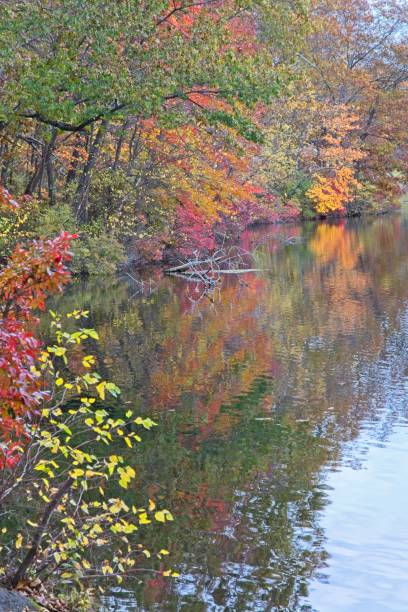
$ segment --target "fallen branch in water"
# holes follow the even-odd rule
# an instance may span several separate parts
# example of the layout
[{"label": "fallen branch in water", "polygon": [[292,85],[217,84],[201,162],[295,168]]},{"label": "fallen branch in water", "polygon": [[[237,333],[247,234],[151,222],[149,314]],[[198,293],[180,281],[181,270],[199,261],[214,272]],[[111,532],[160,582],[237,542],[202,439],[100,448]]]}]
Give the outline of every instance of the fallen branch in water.
[{"label": "fallen branch in water", "polygon": [[261,272],[265,269],[249,267],[248,265],[252,260],[252,254],[237,246],[233,246],[227,249],[223,248],[218,249],[213,255],[205,258],[200,258],[198,253],[194,253],[194,258],[171,268],[165,270],[166,275],[176,276],[189,282],[202,283],[207,290],[212,291],[221,281],[221,276],[226,274],[239,275],[255,272]]},{"label": "fallen branch in water", "polygon": [[[244,269],[239,268],[235,269],[217,269],[213,271],[217,274],[240,274],[254,272],[260,272],[265,271],[268,269],[260,268],[250,268]],[[212,271],[204,270],[195,270],[188,273],[182,274],[178,273],[174,273],[167,270],[166,273],[180,277],[186,278],[191,275],[203,275],[208,274]]]},{"label": "fallen branch in water", "polygon": [[186,269],[196,265],[199,265],[207,263],[211,263],[216,262],[222,260],[222,257],[220,256],[221,257],[202,259],[204,260],[192,260],[185,263],[181,265],[167,269],[165,272],[168,273],[178,272],[184,269]]},{"label": "fallen branch in water", "polygon": [[163,271],[170,277],[183,279],[186,283],[194,284],[190,295],[188,296],[191,303],[191,308],[193,312],[204,299],[207,299],[213,306],[220,297],[220,291],[223,280],[223,276],[229,274],[238,276],[238,283],[240,287],[248,287],[247,283],[242,279],[242,275],[249,273],[266,271],[264,268],[249,267],[253,260],[253,255],[247,251],[238,246],[233,246],[226,249],[222,246],[210,256],[205,258],[201,258],[198,252],[194,253],[192,259],[182,262],[178,265]]}]

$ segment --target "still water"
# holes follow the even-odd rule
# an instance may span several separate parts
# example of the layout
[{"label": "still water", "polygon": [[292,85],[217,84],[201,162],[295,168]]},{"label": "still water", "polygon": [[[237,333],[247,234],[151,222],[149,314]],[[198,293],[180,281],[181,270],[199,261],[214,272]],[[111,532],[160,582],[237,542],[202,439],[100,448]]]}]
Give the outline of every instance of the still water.
[{"label": "still water", "polygon": [[364,220],[268,228],[244,233],[242,246],[254,252],[255,265],[265,271],[227,278],[210,300],[195,283],[164,277],[158,269],[145,273],[151,282],[142,293],[132,279],[78,283],[59,301],[60,310],[82,306],[90,309],[90,324],[99,331],[98,370],[122,387],[124,403],[156,418],[160,426],[144,434],[144,442],[136,452],[140,489],[148,496],[165,501],[176,517],[173,524],[145,532],[150,549],[168,548],[180,578],[170,581],[156,575],[132,582],[104,597],[101,610],[269,611],[371,612],[408,611],[408,427],[408,218],[404,214]]}]

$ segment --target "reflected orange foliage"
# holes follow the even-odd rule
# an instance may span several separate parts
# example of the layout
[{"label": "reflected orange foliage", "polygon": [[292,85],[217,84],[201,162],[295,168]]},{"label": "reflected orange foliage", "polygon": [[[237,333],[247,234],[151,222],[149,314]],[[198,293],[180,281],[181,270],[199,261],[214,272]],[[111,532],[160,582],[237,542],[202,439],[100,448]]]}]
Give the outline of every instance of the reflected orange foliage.
[{"label": "reflected orange foliage", "polygon": [[310,242],[310,248],[319,261],[326,263],[336,260],[347,270],[352,270],[356,264],[361,251],[361,245],[356,244],[351,234],[346,228],[344,223],[334,225],[323,223],[318,225],[312,240]]}]

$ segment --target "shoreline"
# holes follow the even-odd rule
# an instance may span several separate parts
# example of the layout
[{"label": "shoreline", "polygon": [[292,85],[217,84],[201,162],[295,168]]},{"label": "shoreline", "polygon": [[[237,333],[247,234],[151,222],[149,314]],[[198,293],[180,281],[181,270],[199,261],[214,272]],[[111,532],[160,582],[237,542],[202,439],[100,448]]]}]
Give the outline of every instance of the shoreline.
[{"label": "shoreline", "polygon": [[[253,221],[240,228],[233,228],[231,237],[226,242],[232,246],[238,244],[241,238],[242,234],[246,231],[259,228],[283,226],[287,225],[326,222],[334,222],[347,219],[371,217],[378,217],[396,213],[401,211],[402,206],[400,205],[377,211],[371,210],[356,212],[335,213],[330,215],[317,215],[307,218],[301,216],[295,217],[286,217],[283,215],[279,218],[275,220],[259,220]],[[129,249],[127,262],[118,268],[117,275],[131,271],[140,271],[149,268],[159,269],[169,265],[182,262],[182,256],[175,248],[164,251],[163,256],[160,260],[147,260],[135,250]],[[211,251],[203,251],[198,253],[198,257],[204,257],[209,255]],[[214,234],[222,235],[221,231]],[[184,260],[189,258],[184,255]]]}]

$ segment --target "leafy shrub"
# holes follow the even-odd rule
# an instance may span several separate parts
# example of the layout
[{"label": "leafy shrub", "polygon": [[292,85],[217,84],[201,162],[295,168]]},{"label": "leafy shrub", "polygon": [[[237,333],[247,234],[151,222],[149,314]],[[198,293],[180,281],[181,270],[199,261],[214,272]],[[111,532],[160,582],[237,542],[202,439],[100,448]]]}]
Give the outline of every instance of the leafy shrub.
[{"label": "leafy shrub", "polygon": [[305,219],[311,219],[316,218],[316,211],[312,201],[306,195],[312,185],[312,178],[300,172],[299,172],[290,180],[283,184],[279,192],[283,201],[298,209],[301,215]]},{"label": "leafy shrub", "polygon": [[347,210],[348,214],[357,216],[366,213],[380,213],[386,210],[389,210],[400,205],[401,191],[397,189],[395,185],[391,186],[387,183],[383,184],[373,184],[367,181],[362,184],[357,196],[352,201],[347,204]]},{"label": "leafy shrub", "polygon": [[6,189],[1,188],[0,195],[0,257],[7,257],[11,252],[15,245],[30,236],[36,219],[38,217],[39,205],[38,201],[30,197],[24,197],[17,203]]},{"label": "leafy shrub", "polygon": [[[140,561],[150,558],[163,576],[179,576],[172,568],[164,569],[162,559],[169,551],[162,549],[153,555],[139,540],[139,531],[149,525],[151,529],[174,519],[168,509],[157,507],[155,499],[142,500],[135,490],[136,471],[128,461],[133,461],[141,429],[150,429],[157,424],[150,419],[135,415],[131,409],[122,408],[114,412],[106,401],[109,396],[117,399],[121,390],[113,383],[104,379],[94,370],[98,359],[85,351],[84,340],[99,340],[96,330],[81,326],[71,333],[66,330],[69,320],[83,320],[88,312],[76,310],[62,317],[51,311],[52,344],[41,351],[36,350],[35,363],[30,370],[46,393],[34,395],[35,407],[22,413],[20,419],[24,424],[24,433],[11,461],[3,461],[0,500],[2,507],[2,527],[0,535],[0,578],[6,586],[30,589],[33,585],[44,584],[55,587],[60,592],[67,583],[72,592],[75,584],[89,584],[90,580],[114,581],[119,584],[140,569]],[[9,442],[3,438],[2,452],[7,457]],[[28,500],[22,509],[21,498]]]},{"label": "leafy shrub", "polygon": [[120,265],[124,264],[126,260],[126,255],[123,245],[110,233],[99,229],[93,232],[93,228],[81,232],[74,250],[74,258],[72,268],[73,275],[99,275],[114,274]]},{"label": "leafy shrub", "polygon": [[39,215],[36,232],[43,236],[53,236],[62,230],[79,233],[79,238],[73,246],[74,259],[71,268],[74,275],[81,275],[114,274],[119,266],[125,262],[126,258],[124,248],[112,233],[105,230],[100,224],[94,223],[78,228],[70,205],[64,204],[52,208],[48,208]]},{"label": "leafy shrub", "polygon": [[131,176],[120,167],[114,171],[110,169],[96,171],[93,176],[92,191],[89,196],[89,218],[91,222],[103,223],[105,228],[109,228],[120,241],[126,243],[135,239],[160,240],[160,235],[167,232],[173,226],[176,201],[163,186],[165,184],[157,177],[150,173],[144,176],[142,170],[135,167]]}]

